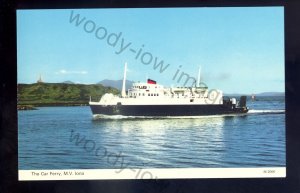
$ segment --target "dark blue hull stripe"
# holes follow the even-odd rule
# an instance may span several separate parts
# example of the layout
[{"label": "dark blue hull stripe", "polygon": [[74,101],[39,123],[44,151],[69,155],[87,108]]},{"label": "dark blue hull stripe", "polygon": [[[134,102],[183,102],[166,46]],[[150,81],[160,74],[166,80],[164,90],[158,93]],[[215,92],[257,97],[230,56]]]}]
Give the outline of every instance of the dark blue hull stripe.
[{"label": "dark blue hull stripe", "polygon": [[225,114],[240,113],[247,113],[248,110],[245,108],[232,108],[231,106],[223,105],[113,105],[109,106],[95,105],[90,105],[93,114],[115,115],[134,116],[188,116],[211,115]]}]

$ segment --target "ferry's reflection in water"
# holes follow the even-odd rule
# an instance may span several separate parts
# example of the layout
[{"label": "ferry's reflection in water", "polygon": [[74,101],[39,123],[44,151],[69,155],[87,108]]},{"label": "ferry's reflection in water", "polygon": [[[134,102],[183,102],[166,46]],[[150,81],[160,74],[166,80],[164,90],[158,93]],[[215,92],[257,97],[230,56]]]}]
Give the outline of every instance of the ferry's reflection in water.
[{"label": "ferry's reflection in water", "polygon": [[234,124],[235,119],[244,119],[241,117],[203,116],[205,117],[181,118],[140,118],[120,117],[113,119],[94,118],[93,122],[94,128],[101,137],[101,141],[106,140],[104,144],[111,148],[121,150],[126,157],[127,161],[131,167],[155,168],[204,167],[222,167],[221,160],[226,152],[226,139],[224,139],[224,124],[226,120]]}]

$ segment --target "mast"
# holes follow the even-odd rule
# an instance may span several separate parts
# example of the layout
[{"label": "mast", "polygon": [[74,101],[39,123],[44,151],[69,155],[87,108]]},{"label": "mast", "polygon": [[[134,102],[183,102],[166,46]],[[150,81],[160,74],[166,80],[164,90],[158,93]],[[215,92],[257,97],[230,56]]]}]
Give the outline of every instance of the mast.
[{"label": "mast", "polygon": [[126,82],[126,76],[127,66],[127,62],[125,62],[124,71],[123,83],[122,88],[121,96],[124,97],[126,97],[126,90],[125,86]]},{"label": "mast", "polygon": [[198,75],[197,83],[196,87],[200,87],[200,83],[201,79],[200,81],[201,70],[201,66],[199,66]]}]

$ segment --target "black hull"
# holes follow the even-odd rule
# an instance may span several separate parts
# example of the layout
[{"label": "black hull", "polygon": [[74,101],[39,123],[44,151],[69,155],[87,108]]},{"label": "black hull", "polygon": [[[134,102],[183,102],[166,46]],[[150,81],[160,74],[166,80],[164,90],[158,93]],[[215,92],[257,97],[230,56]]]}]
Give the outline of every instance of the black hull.
[{"label": "black hull", "polygon": [[236,108],[232,106],[224,105],[109,105],[105,106],[99,105],[90,105],[93,114],[113,115],[136,116],[193,116],[210,115],[233,114],[247,113],[248,109],[245,107],[238,107]]}]

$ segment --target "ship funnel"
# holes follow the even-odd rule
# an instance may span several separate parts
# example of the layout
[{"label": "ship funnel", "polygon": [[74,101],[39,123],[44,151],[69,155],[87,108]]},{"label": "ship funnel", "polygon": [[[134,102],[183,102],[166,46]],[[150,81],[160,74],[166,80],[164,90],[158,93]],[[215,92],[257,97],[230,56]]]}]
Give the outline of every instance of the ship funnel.
[{"label": "ship funnel", "polygon": [[201,79],[200,81],[201,70],[201,66],[199,66],[198,74],[197,83],[196,87],[200,87],[200,83]]},{"label": "ship funnel", "polygon": [[241,96],[240,99],[239,103],[239,107],[246,107],[246,104],[247,96]]},{"label": "ship funnel", "polygon": [[125,89],[126,79],[127,66],[127,62],[126,61],[124,68],[124,73],[123,82],[121,95],[122,97],[126,97],[126,87]]}]

